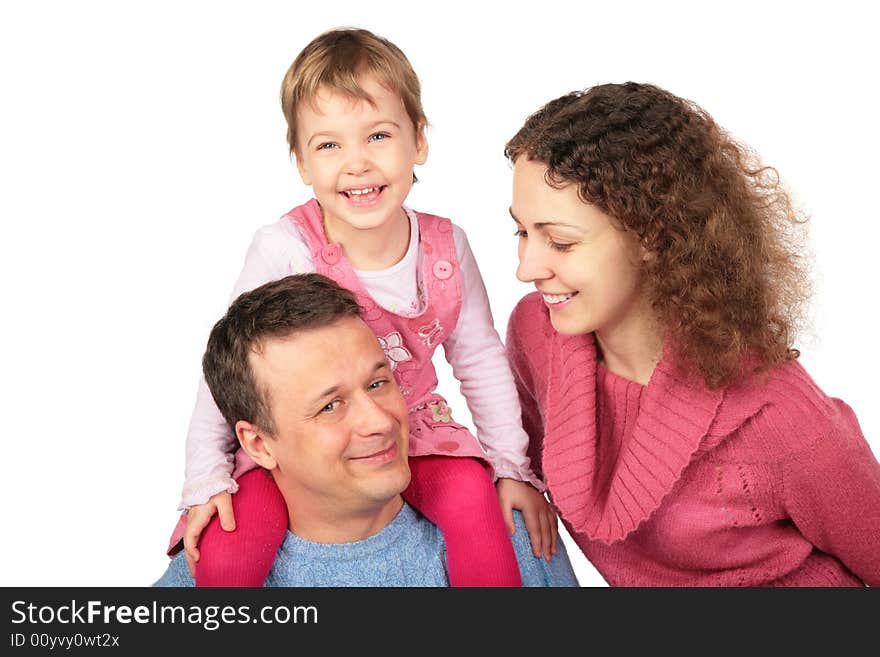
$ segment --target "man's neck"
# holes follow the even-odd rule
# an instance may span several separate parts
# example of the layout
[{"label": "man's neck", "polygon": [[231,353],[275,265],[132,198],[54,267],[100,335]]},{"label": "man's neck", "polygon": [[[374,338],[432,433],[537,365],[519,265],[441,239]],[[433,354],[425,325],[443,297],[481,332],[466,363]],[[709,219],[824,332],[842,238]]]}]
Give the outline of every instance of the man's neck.
[{"label": "man's neck", "polygon": [[331,505],[320,509],[308,509],[298,504],[288,504],[288,512],[290,520],[289,528],[291,532],[301,539],[317,543],[331,544],[356,542],[373,536],[387,527],[400,511],[403,505],[403,498],[399,494],[384,504],[355,511],[342,509],[338,506]]}]

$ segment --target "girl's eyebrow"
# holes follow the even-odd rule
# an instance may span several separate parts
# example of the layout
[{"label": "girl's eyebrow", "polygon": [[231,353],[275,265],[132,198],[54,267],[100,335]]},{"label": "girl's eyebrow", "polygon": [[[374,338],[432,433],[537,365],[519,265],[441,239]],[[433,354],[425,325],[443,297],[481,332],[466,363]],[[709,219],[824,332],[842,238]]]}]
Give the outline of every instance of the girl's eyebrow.
[{"label": "girl's eyebrow", "polygon": [[374,129],[379,126],[384,125],[388,125],[392,126],[397,129],[400,129],[400,125],[396,122],[390,119],[383,119],[374,122],[368,126],[368,129]]},{"label": "girl's eyebrow", "polygon": [[329,131],[323,131],[312,134],[305,145],[310,146],[314,140],[318,138],[327,139],[331,139],[335,137],[335,134]]},{"label": "girl's eyebrow", "polygon": [[[367,126],[367,130],[373,130],[380,126],[386,125],[394,127],[396,129],[400,130],[399,124],[390,119],[382,119],[372,123]],[[310,146],[313,141],[317,138],[323,138],[332,139],[336,137],[336,134],[332,131],[323,131],[312,134],[305,145]]]}]

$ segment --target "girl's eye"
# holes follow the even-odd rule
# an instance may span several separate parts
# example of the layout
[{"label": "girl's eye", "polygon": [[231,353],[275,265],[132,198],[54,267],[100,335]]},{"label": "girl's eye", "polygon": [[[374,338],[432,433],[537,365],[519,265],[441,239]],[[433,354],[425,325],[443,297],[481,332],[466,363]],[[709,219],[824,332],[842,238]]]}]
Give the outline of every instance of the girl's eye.
[{"label": "girl's eye", "polygon": [[376,133],[372,135],[371,135],[369,139],[369,141],[378,141],[386,139],[390,137],[391,136],[387,133]]},{"label": "girl's eye", "polygon": [[334,142],[325,142],[327,143],[322,143],[318,145],[317,150],[329,150],[338,148],[338,144]]},{"label": "girl's eye", "polygon": [[331,402],[325,406],[321,409],[320,413],[328,414],[333,412],[338,409],[342,401],[336,400]]}]

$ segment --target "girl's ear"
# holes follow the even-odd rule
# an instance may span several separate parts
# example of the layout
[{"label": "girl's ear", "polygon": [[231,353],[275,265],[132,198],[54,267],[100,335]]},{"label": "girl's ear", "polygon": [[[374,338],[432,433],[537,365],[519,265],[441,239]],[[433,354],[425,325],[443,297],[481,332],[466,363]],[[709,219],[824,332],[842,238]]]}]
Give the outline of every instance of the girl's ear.
[{"label": "girl's ear", "polygon": [[293,152],[291,155],[294,159],[299,173],[303,182],[307,186],[312,186],[312,177],[301,156],[297,152]]},{"label": "girl's ear", "polygon": [[242,448],[257,464],[270,471],[277,467],[277,461],[274,455],[274,440],[263,431],[249,422],[240,419],[235,426],[235,432]]},{"label": "girl's ear", "polygon": [[426,162],[428,154],[428,144],[425,132],[425,126],[421,126],[416,133],[416,155],[415,164],[422,165]]}]

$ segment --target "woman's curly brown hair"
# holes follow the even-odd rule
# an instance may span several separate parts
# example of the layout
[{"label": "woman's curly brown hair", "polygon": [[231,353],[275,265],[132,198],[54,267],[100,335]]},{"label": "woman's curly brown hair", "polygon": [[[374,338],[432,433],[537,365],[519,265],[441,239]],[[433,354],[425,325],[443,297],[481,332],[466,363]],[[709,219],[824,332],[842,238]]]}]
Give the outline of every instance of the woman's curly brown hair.
[{"label": "woman's curly brown hair", "polygon": [[800,355],[791,345],[809,287],[801,252],[802,233],[794,229],[806,223],[781,185],[775,168],[763,166],[751,150],[734,140],[699,106],[652,85],[629,82],[602,85],[556,98],[531,116],[505,147],[505,154],[512,163],[522,156],[547,164],[546,182],[556,188],[577,183],[581,199],[596,206],[634,234],[651,255],[643,264],[652,305],[672,344],[680,367],[699,372],[708,387],[717,388],[733,383],[749,360],[758,371]]}]

